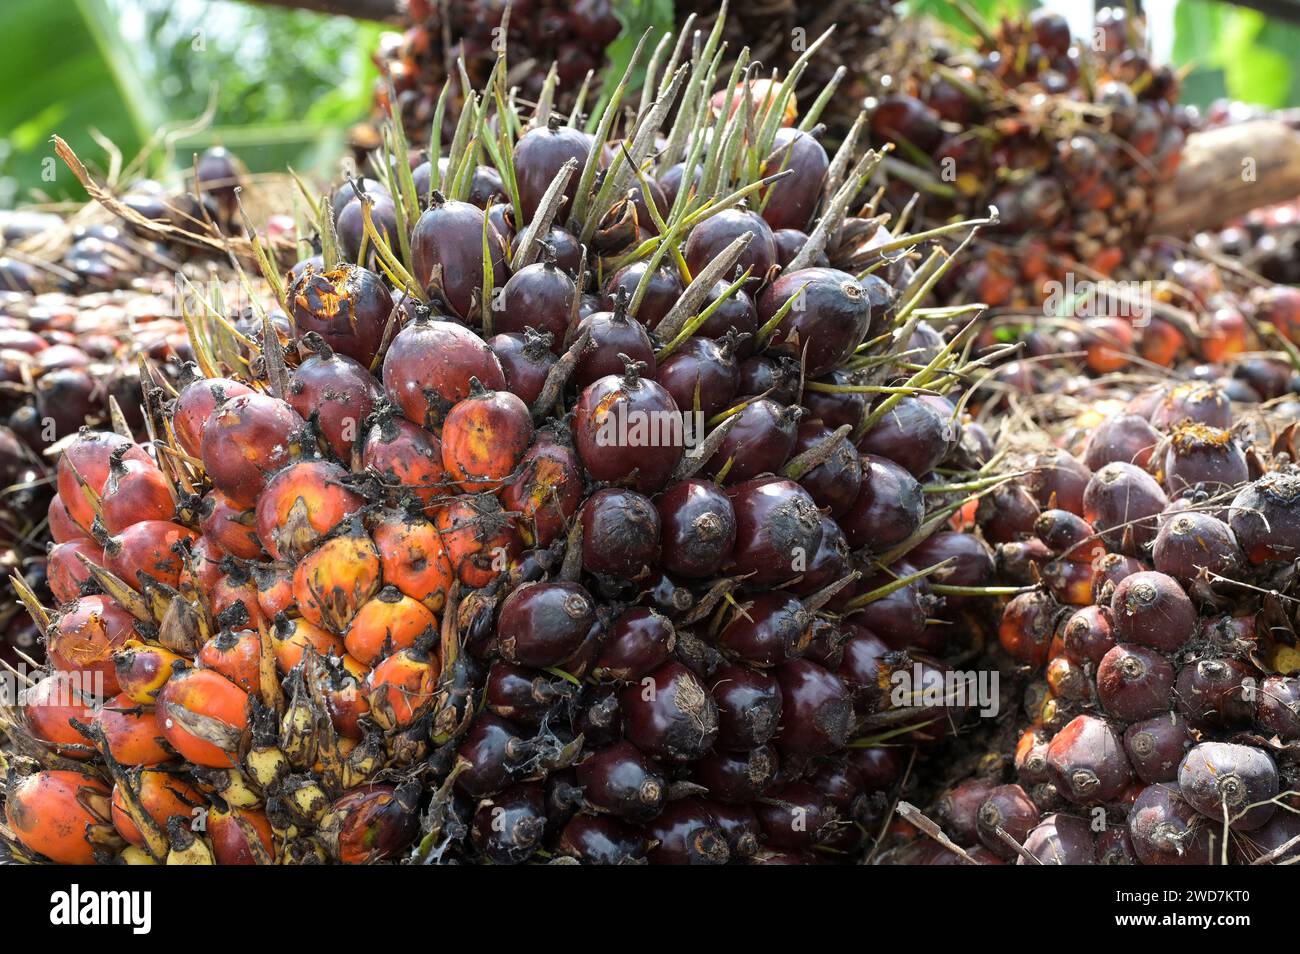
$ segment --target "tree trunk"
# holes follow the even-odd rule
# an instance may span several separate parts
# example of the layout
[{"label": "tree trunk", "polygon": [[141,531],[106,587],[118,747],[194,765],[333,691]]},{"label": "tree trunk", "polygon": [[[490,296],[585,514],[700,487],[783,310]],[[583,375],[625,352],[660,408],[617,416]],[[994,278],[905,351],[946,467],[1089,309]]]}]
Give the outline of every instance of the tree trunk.
[{"label": "tree trunk", "polygon": [[1260,119],[1200,132],[1189,137],[1176,176],[1157,199],[1156,232],[1184,236],[1222,226],[1253,209],[1300,197],[1300,132],[1277,119]]}]

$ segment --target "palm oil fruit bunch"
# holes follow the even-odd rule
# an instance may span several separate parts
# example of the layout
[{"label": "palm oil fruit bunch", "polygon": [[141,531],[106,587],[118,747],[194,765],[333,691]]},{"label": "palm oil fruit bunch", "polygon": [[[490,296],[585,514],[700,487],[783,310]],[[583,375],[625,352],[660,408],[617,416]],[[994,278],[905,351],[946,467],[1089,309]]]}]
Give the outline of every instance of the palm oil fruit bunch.
[{"label": "palm oil fruit bunch", "polygon": [[[959,847],[1020,864],[1287,864],[1296,857],[1300,781],[1298,700],[1294,563],[1300,551],[1300,477],[1288,431],[1261,415],[1239,420],[1224,390],[1210,382],[1162,386],[1143,393],[1093,431],[1080,455],[1057,449],[1024,462],[1024,477],[986,499],[977,518],[986,539],[996,542],[1001,573],[1027,586],[1005,605],[998,636],[1012,668],[1026,678],[1020,736],[995,766],[948,789],[936,803],[936,820]],[[952,863],[952,853],[931,848],[929,859]]]},{"label": "palm oil fruit bunch", "polygon": [[1040,415],[1060,416],[1063,393],[1084,409],[1079,425],[1088,430],[1133,395],[1129,384],[1150,380],[1153,371],[1176,381],[1218,385],[1232,401],[1245,405],[1268,405],[1281,412],[1300,390],[1300,289],[1272,282],[1155,239],[1143,248],[1138,259],[1143,281],[1098,282],[1081,287],[1079,299],[1060,313],[1030,322],[1022,313],[994,316],[980,332],[980,348],[997,348],[1010,337],[1020,337],[1024,350],[998,370],[1001,391],[1024,397]]},{"label": "palm oil fruit bunch", "polygon": [[[507,39],[513,60],[524,65],[519,77],[518,96],[532,102],[542,96],[549,72],[556,106],[566,114],[581,109],[589,90],[607,65],[605,50],[624,30],[614,0],[528,0],[508,4],[497,0],[414,0],[406,5],[407,28],[400,34],[386,33],[374,55],[382,77],[376,92],[376,102],[384,115],[399,116],[411,141],[424,144],[434,121],[451,123],[464,95],[458,75],[447,75],[453,64],[462,63],[472,88],[481,88],[488,80],[501,48]],[[438,108],[445,89],[453,96],[448,110]],[[444,37],[451,37],[450,55],[445,47]],[[367,129],[363,138],[373,138],[376,132]]]},{"label": "palm oil fruit bunch", "polygon": [[506,90],[504,55],[485,90],[469,95],[446,153],[414,165],[400,126],[389,131],[372,180],[350,182],[318,206],[319,255],[267,277],[291,328],[219,350],[224,321],[195,321],[193,379],[146,393],[147,444],[88,430],[68,445],[59,465],[57,607],[25,594],[52,664],[30,688],[41,699],[74,675],[83,695],[10,713],[5,837],[15,857],[58,861],[720,863],[856,862],[871,853],[911,764],[962,729],[973,709],[945,659],[970,648],[979,601],[994,570],[992,551],[951,519],[1008,478],[997,474],[986,434],[964,416],[965,389],[984,364],[968,360],[971,328],[943,337],[931,326],[951,314],[918,305],[955,258],[936,245],[920,271],[898,259],[913,244],[853,202],[881,157],[849,140],[831,155],[818,142],[817,108],[799,118],[793,92],[818,42],[784,76],[750,84],[745,52],[724,79],[720,26],[639,52],[649,93],[636,105],[618,84],[590,135],[543,107],[522,113]]},{"label": "palm oil fruit bunch", "polygon": [[877,99],[869,122],[874,142],[895,144],[896,202],[900,207],[917,187],[923,196],[915,211],[928,221],[981,214],[992,204],[999,212],[999,224],[986,235],[980,260],[944,285],[958,299],[983,301],[991,306],[1038,307],[1051,293],[1045,286],[1083,268],[1091,276],[1119,276],[1149,233],[1157,188],[1174,174],[1192,118],[1177,102],[1179,81],[1170,67],[1154,64],[1143,45],[1144,24],[1121,8],[1101,9],[1089,41],[1075,41],[1063,16],[1044,9],[1023,20],[1004,20],[997,30],[984,26],[985,41],[977,54],[948,56],[902,71],[891,92]]}]

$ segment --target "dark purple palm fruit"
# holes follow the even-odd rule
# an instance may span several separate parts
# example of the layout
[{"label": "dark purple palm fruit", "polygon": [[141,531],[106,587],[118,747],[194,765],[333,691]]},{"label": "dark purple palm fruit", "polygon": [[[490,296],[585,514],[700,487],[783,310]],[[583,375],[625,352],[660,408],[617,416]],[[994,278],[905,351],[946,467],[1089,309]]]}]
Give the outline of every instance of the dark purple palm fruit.
[{"label": "dark purple palm fruit", "polygon": [[718,713],[718,747],[733,752],[751,751],[765,745],[773,738],[778,730],[783,702],[780,683],[772,673],[737,664],[725,663],[715,669],[708,682]]},{"label": "dark purple palm fruit", "polygon": [[624,375],[610,374],[595,381],[582,391],[574,411],[575,448],[591,479],[604,482],[626,484],[643,493],[654,493],[666,484],[681,460],[685,448],[684,421],[671,395],[654,381],[642,378],[636,364],[629,361]]},{"label": "dark purple palm fruit", "polygon": [[[774,230],[773,237],[776,249],[777,263],[783,269],[787,267],[803,249],[809,240],[809,236],[806,232],[796,229],[784,228]],[[815,267],[829,267],[830,263],[827,253],[823,251],[818,253],[810,264]]]},{"label": "dark purple palm fruit", "polygon": [[961,847],[971,847],[979,843],[978,817],[980,809],[997,785],[993,782],[981,779],[970,779],[944,791],[935,804],[937,819],[947,836]]},{"label": "dark purple palm fruit", "polygon": [[927,154],[932,153],[942,139],[943,132],[938,113],[915,96],[900,93],[883,97],[870,116],[870,128],[873,142],[880,144],[905,142]]},{"label": "dark purple palm fruit", "polygon": [[630,316],[627,309],[630,296],[620,293],[612,311],[598,311],[585,317],[569,330],[566,348],[586,333],[590,333],[590,341],[577,360],[572,377],[574,383],[580,389],[603,377],[620,373],[624,368],[624,357],[644,364],[643,374],[650,378],[657,378],[657,365],[654,346],[644,325]]},{"label": "dark purple palm fruit", "polygon": [[637,748],[627,741],[619,741],[607,747],[590,753],[576,767],[577,782],[582,786],[587,802],[596,808],[632,822],[647,822],[661,812],[667,793],[667,784],[663,775]]},{"label": "dark purple palm fruit", "polygon": [[[953,531],[938,531],[909,551],[908,560],[916,566],[927,567],[951,560],[946,568],[937,572],[932,578],[937,582],[952,586],[984,586],[992,580],[995,570],[993,555],[988,546],[973,534]],[[945,596],[945,605],[959,607],[976,604],[979,598],[964,596]]]},{"label": "dark purple palm fruit", "polygon": [[782,704],[779,728],[774,742],[783,757],[800,759],[829,754],[845,747],[855,725],[852,701],[843,682],[834,674],[816,662],[804,659],[795,659],[783,663],[774,670],[781,689]]},{"label": "dark purple palm fruit", "polygon": [[706,473],[724,483],[736,484],[766,473],[776,473],[788,460],[796,442],[798,422],[803,409],[796,405],[784,407],[767,397],[744,404],[734,415],[735,423],[722,439],[716,452],[705,466]]},{"label": "dark purple palm fruit", "polygon": [[1244,453],[1229,431],[1200,424],[1184,424],[1175,428],[1164,461],[1164,477],[1165,485],[1171,497],[1185,496],[1191,490],[1202,488],[1213,496],[1235,489],[1249,479],[1249,470]]},{"label": "dark purple palm fruit", "polygon": [[[686,173],[684,162],[678,162],[668,168],[658,181],[666,201],[670,206],[675,203]],[[695,171],[691,188],[698,187],[702,179],[704,169],[702,165],[697,165]]]},{"label": "dark purple palm fruit", "polygon": [[1188,752],[1178,770],[1178,783],[1181,794],[1192,807],[1221,827],[1225,823],[1235,830],[1247,831],[1260,827],[1270,819],[1277,808],[1272,800],[1278,795],[1280,784],[1279,774],[1274,759],[1261,749],[1246,745],[1209,741],[1198,744]]},{"label": "dark purple palm fruit", "polygon": [[1141,790],[1128,812],[1128,829],[1134,853],[1143,865],[1206,865],[1214,862],[1213,837],[1214,826],[1208,823],[1184,798],[1175,784],[1158,783]]},{"label": "dark purple palm fruit", "polygon": [[1300,816],[1288,811],[1276,811],[1268,822],[1259,828],[1237,836],[1245,859],[1253,863],[1267,856],[1271,864],[1295,864],[1300,855]]},{"label": "dark purple palm fruit", "polygon": [[362,433],[362,424],[383,397],[383,391],[367,368],[352,358],[336,354],[321,336],[310,332],[303,336],[303,344],[312,353],[290,374],[286,400],[305,420],[316,413],[320,431],[339,460],[348,463],[358,435]]},{"label": "dark purple palm fruit", "polygon": [[833,842],[850,823],[841,814],[830,798],[809,781],[794,781],[776,789],[755,804],[766,845],[779,850],[809,849]]},{"label": "dark purple palm fruit", "polygon": [[[549,230],[538,238],[544,247],[549,249],[556,265],[572,278],[576,278],[582,262],[582,246],[577,237],[570,232],[553,224]],[[522,233],[511,238],[512,257],[516,254],[523,238]]]},{"label": "dark purple palm fruit", "polygon": [[817,132],[806,132],[790,127],[781,127],[776,133],[772,151],[763,169],[764,177],[788,170],[791,174],[769,186],[764,193],[761,207],[762,215],[772,229],[806,229],[820,199],[824,180],[829,167],[829,157],[817,138]]},{"label": "dark purple palm fruit", "polygon": [[1102,421],[1090,435],[1083,452],[1083,464],[1088,468],[1095,471],[1112,462],[1121,461],[1146,469],[1163,436],[1144,418],[1134,414],[1122,414]]},{"label": "dark purple palm fruit", "polygon": [[[516,230],[516,218],[512,206],[505,203],[493,203],[488,206],[486,213],[489,225],[507,242],[514,242],[519,236]],[[573,273],[576,278],[576,266]]]},{"label": "dark purple palm fruit", "polygon": [[1000,832],[1004,834],[1017,844],[1022,845],[1040,820],[1040,811],[1021,786],[1014,784],[995,786],[988,794],[977,813],[977,835],[984,846],[998,856],[1007,860],[1017,857],[1017,853]]},{"label": "dark purple palm fruit", "polygon": [[657,561],[660,541],[660,518],[654,504],[644,494],[617,488],[607,488],[592,494],[584,503],[579,512],[583,530],[582,549],[582,568],[589,573],[630,580],[646,578]]},{"label": "dark purple palm fruit", "polygon": [[642,607],[634,607],[624,611],[611,623],[592,672],[596,679],[630,682],[640,679],[667,662],[676,646],[676,633],[669,619],[653,609]]},{"label": "dark purple palm fruit", "polygon": [[1034,458],[1031,471],[1026,477],[1024,483],[1041,507],[1065,509],[1080,516],[1084,513],[1083,499],[1086,488],[1092,476],[1090,470],[1067,451],[1057,449],[1041,454]]},{"label": "dark purple palm fruit", "polygon": [[758,586],[771,586],[800,574],[821,543],[822,523],[814,501],[802,487],[787,479],[769,477],[753,479],[731,487],[729,493],[736,517],[736,544],[732,552],[729,573],[750,574],[747,583]]},{"label": "dark purple palm fruit", "polygon": [[996,544],[1008,544],[1033,539],[1041,512],[1033,495],[1024,487],[1016,483],[1000,485],[982,499],[977,506],[976,520],[986,540]]},{"label": "dark purple palm fruit", "polygon": [[[366,235],[364,220],[365,213],[362,198],[354,197],[343,206],[336,219],[336,228],[340,250],[348,262],[360,264],[374,264],[377,249]],[[395,204],[387,192],[371,195],[370,215],[376,231],[390,248],[396,251],[397,221]],[[360,262],[363,245],[367,251],[365,263]]]},{"label": "dark purple palm fruit", "polygon": [[[447,199],[435,191],[429,205],[416,222],[411,233],[411,252],[414,276],[435,301],[442,301],[456,316],[465,319],[471,318],[475,302],[481,295],[484,282],[483,237],[485,229],[484,212],[470,203]],[[493,227],[486,228],[492,272],[493,287],[499,287],[506,280],[505,241]]]},{"label": "dark purple palm fruit", "polygon": [[644,864],[650,840],[641,828],[627,824],[607,815],[576,814],[562,829],[555,847],[556,853],[562,857],[573,858],[584,864],[599,865]]},{"label": "dark purple palm fruit", "polygon": [[1121,736],[1110,723],[1093,715],[1080,715],[1055,734],[1049,744],[1047,757],[1049,774],[1060,795],[1074,804],[1083,805],[1107,804],[1118,798],[1133,780],[1133,772],[1124,750]]},{"label": "dark purple palm fruit", "polygon": [[1189,511],[1171,516],[1164,521],[1153,545],[1153,561],[1156,569],[1176,579],[1185,586],[1190,586],[1199,580],[1213,581],[1216,576],[1232,577],[1241,572],[1245,565],[1245,559],[1229,526],[1220,519],[1203,512]]},{"label": "dark purple palm fruit", "polygon": [[522,135],[515,144],[513,158],[521,206],[519,211],[521,226],[531,222],[546,190],[568,160],[577,160],[577,170],[570,177],[564,193],[568,201],[561,209],[559,218],[565,217],[574,205],[583,168],[594,145],[594,137],[578,129],[564,125],[559,116],[553,113],[546,126],[534,127]]},{"label": "dark purple palm fruit", "polygon": [[[471,175],[469,190],[466,201],[481,209],[487,209],[491,202],[504,196],[505,192],[502,180],[498,172],[490,166],[476,165]],[[430,194],[432,166],[426,159],[411,170],[418,204],[423,209]],[[450,171],[450,161],[448,157],[441,157],[438,161],[440,179],[445,183]]]},{"label": "dark purple palm fruit", "polygon": [[729,658],[760,666],[770,666],[801,656],[808,647],[812,634],[813,615],[805,610],[801,601],[790,593],[779,591],[770,591],[758,594],[741,604],[743,611],[737,612],[717,636],[717,647]]},{"label": "dark purple palm fruit", "polygon": [[832,430],[818,419],[801,419],[792,453],[794,460],[816,449],[818,460],[800,474],[795,475],[799,483],[807,490],[819,507],[824,508],[835,518],[844,513],[856,502],[862,480],[861,461],[848,436],[835,439]]},{"label": "dark purple palm fruit", "polygon": [[696,675],[679,662],[669,661],[639,681],[628,685],[618,696],[624,720],[624,732],[627,739],[652,758],[678,763],[691,762],[711,750],[718,735],[718,709],[712,698]]},{"label": "dark purple palm fruit", "polygon": [[806,375],[814,378],[827,373],[843,363],[873,329],[873,314],[870,299],[862,284],[850,274],[836,269],[817,267],[783,273],[762,292],[757,302],[760,326],[766,325],[791,299],[795,299],[771,336],[771,346],[787,345],[798,355],[806,354]]},{"label": "dark purple palm fruit", "polygon": [[1147,647],[1121,643],[1107,652],[1098,665],[1096,673],[1097,696],[1105,713],[1123,721],[1132,722],[1149,718],[1169,711],[1174,687],[1175,673],[1172,664],[1160,653]]},{"label": "dark purple palm fruit", "polygon": [[1197,612],[1189,597],[1172,577],[1156,572],[1142,572],[1128,576],[1117,585],[1111,599],[1112,624],[1118,641],[1139,644],[1170,653],[1178,651],[1196,633]]},{"label": "dark purple palm fruit", "polygon": [[730,285],[726,282],[719,281],[709,290],[700,308],[701,312],[717,305],[710,315],[696,330],[697,336],[719,340],[725,339],[729,333],[735,336],[734,354],[740,359],[750,356],[756,347],[755,338],[759,329],[756,306],[751,296],[743,289],[738,289],[728,297],[722,299],[722,295]]},{"label": "dark purple palm fruit", "polygon": [[921,486],[907,470],[889,459],[865,454],[861,459],[862,471],[862,485],[856,502],[838,519],[849,542],[855,550],[865,548],[877,554],[904,541],[920,528],[924,516],[925,504]]},{"label": "dark purple palm fruit", "polygon": [[[800,579],[790,585],[790,590],[800,597],[809,598],[835,583],[846,579],[853,570],[851,551],[842,530],[833,518],[823,513],[820,517],[822,526],[821,541],[816,551],[807,561]],[[833,594],[827,603],[828,608],[837,611],[844,608],[854,591],[850,585],[845,585]]]},{"label": "dark purple palm fruit", "polygon": [[375,273],[355,265],[349,265],[321,273],[309,268],[295,280],[289,290],[294,322],[299,334],[316,333],[335,351],[368,366],[375,359],[393,310],[393,301],[387,289]]},{"label": "dark purple palm fruit", "polygon": [[[646,291],[632,316],[647,328],[656,328],[682,296],[684,288],[680,275],[673,269],[661,267],[656,269],[648,283]],[[642,260],[623,267],[609,279],[602,297],[603,307],[613,310],[620,295],[625,293],[630,301],[635,294],[645,272],[649,267],[649,260]]]},{"label": "dark purple palm fruit", "polygon": [[866,396],[859,392],[821,390],[817,385],[840,386],[851,386],[856,383],[848,372],[836,370],[815,382],[810,382],[803,391],[801,402],[808,412],[808,418],[821,420],[827,427],[833,430],[845,425],[856,428],[866,414],[867,404]]},{"label": "dark purple palm fruit", "polygon": [[881,685],[882,659],[891,650],[885,643],[864,627],[855,623],[850,623],[847,628],[850,636],[841,645],[840,660],[834,671],[850,692],[856,713],[861,716],[880,710],[885,690]]},{"label": "dark purple palm fruit", "polygon": [[1259,693],[1257,712],[1257,720],[1261,726],[1284,740],[1300,739],[1300,679],[1277,675],[1264,678]]},{"label": "dark purple palm fruit", "polygon": [[497,334],[487,342],[500,364],[506,381],[506,389],[520,398],[528,405],[532,405],[542,393],[548,375],[558,360],[551,346],[553,339],[550,332],[539,332],[529,326],[523,333]]},{"label": "dark purple palm fruit", "polygon": [[1133,464],[1115,461],[1093,474],[1084,493],[1083,515],[1101,535],[1108,549],[1138,558],[1153,541],[1158,530],[1156,517],[1168,506],[1167,496],[1153,477]]},{"label": "dark purple palm fruit", "polygon": [[1272,471],[1242,489],[1232,501],[1228,522],[1248,560],[1255,565],[1271,562],[1290,562],[1300,554],[1300,474]]},{"label": "dark purple palm fruit", "polygon": [[703,800],[693,796],[669,802],[661,813],[645,826],[645,830],[650,839],[658,843],[647,853],[651,864],[684,865],[725,865],[730,858],[730,851],[724,831]]},{"label": "dark purple palm fruit", "polygon": [[738,263],[740,270],[750,269],[750,277],[746,285],[756,288],[762,284],[768,273],[776,264],[776,251],[771,228],[763,218],[743,204],[724,210],[702,221],[693,228],[687,238],[684,251],[687,266],[693,275],[698,274],[740,236],[749,233],[753,238],[741,254]]},{"label": "dark purple palm fruit", "polygon": [[557,355],[562,351],[577,291],[574,281],[557,263],[553,254],[548,251],[545,261],[529,265],[515,272],[507,281],[501,293],[502,309],[494,315],[494,330],[500,333],[522,333],[528,327],[553,335],[551,347]]},{"label": "dark purple palm fruit", "polygon": [[555,711],[557,706],[573,697],[574,691],[572,684],[545,671],[518,665],[499,659],[492,663],[484,682],[484,706],[488,711],[515,724],[535,730]]},{"label": "dark purple palm fruit", "polygon": [[470,831],[472,845],[485,858],[495,864],[523,864],[541,847],[546,827],[545,794],[541,783],[526,783],[513,786],[479,802],[474,815]]},{"label": "dark purple palm fruit", "polygon": [[748,804],[761,797],[772,787],[778,775],[780,760],[775,748],[770,745],[760,745],[751,749],[736,751],[717,750],[702,757],[694,766],[693,781],[706,788],[710,799],[725,804]]},{"label": "dark purple palm fruit", "polygon": [[941,397],[938,404],[916,397],[904,397],[859,437],[857,447],[864,453],[890,459],[906,468],[915,477],[921,477],[933,470],[952,450],[958,439],[954,408]]},{"label": "dark purple palm fruit", "polygon": [[225,148],[221,146],[215,146],[208,149],[198,158],[195,169],[195,187],[217,200],[227,221],[232,221],[235,213],[237,191],[244,183],[246,171],[242,162]]},{"label": "dark purple palm fruit", "polygon": [[[924,579],[918,579],[895,589],[861,607],[853,618],[856,622],[877,634],[893,649],[918,648],[934,648],[927,645],[927,619],[932,615],[936,602]],[[908,563],[899,563],[887,572],[880,572],[867,577],[860,583],[858,589],[864,593],[883,588],[895,583],[898,577],[912,574],[916,570]]]},{"label": "dark purple palm fruit", "polygon": [[597,622],[595,603],[589,593],[578,584],[562,582],[543,582],[523,585],[514,590],[502,605],[497,624],[497,644],[503,658],[517,664],[538,668],[559,665],[568,660],[580,649]]},{"label": "dark purple palm fruit", "polygon": [[1256,678],[1250,668],[1239,659],[1208,657],[1184,665],[1179,671],[1175,689],[1175,698],[1178,711],[1185,716],[1193,728],[1204,731],[1240,728],[1250,725],[1254,717],[1256,706]]},{"label": "dark purple palm fruit", "polygon": [[456,777],[455,788],[460,794],[472,798],[482,798],[502,791],[521,779],[527,772],[526,765],[535,754],[535,747],[520,735],[520,730],[513,724],[491,714],[483,713],[475,718],[456,750],[457,756],[470,764]]},{"label": "dark purple palm fruit", "polygon": [[331,197],[331,212],[336,221],[339,215],[348,204],[357,198],[357,189],[366,194],[376,198],[383,197],[392,199],[386,186],[377,180],[365,177],[355,180],[356,189],[351,182],[344,182],[336,187]]},{"label": "dark purple palm fruit", "polygon": [[1189,422],[1227,429],[1231,427],[1234,421],[1230,402],[1219,386],[1212,383],[1189,382],[1176,385],[1163,394],[1162,398],[1149,415],[1153,427],[1166,432],[1177,425]]},{"label": "dark purple palm fruit", "polygon": [[735,355],[735,338],[731,337],[719,341],[699,336],[686,339],[658,368],[654,378],[672,394],[679,408],[695,410],[698,396],[698,409],[705,422],[727,408],[736,396],[738,364]]},{"label": "dark purple palm fruit", "polygon": [[661,563],[668,572],[690,579],[704,579],[717,575],[730,555],[736,539],[736,516],[731,501],[722,489],[712,482],[696,479],[686,479],[669,486],[655,501],[661,524]]},{"label": "dark purple palm fruit", "polygon": [[786,405],[799,403],[800,369],[797,360],[784,356],[753,355],[741,362],[738,371],[738,395],[745,397],[765,396]]},{"label": "dark purple palm fruit", "polygon": [[[1023,848],[1043,865],[1097,865],[1097,851],[1096,836],[1087,820],[1079,817],[1057,813],[1045,816],[1025,839]],[[1031,863],[1022,856],[1017,858],[1016,864],[1023,865]]]},{"label": "dark purple palm fruit", "polygon": [[1185,719],[1174,713],[1166,712],[1128,726],[1124,733],[1124,747],[1130,763],[1138,777],[1146,784],[1174,781],[1187,749],[1193,744],[1193,738]]}]

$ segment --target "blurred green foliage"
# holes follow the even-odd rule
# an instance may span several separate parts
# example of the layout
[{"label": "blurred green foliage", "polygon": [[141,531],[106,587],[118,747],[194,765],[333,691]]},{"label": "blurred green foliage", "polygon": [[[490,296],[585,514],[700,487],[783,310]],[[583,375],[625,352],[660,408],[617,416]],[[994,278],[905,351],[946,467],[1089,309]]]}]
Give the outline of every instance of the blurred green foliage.
[{"label": "blurred green foliage", "polygon": [[382,27],[338,17],[216,0],[3,0],[6,29],[0,33],[0,71],[11,94],[0,105],[0,207],[39,198],[82,198],[75,179],[53,156],[50,135],[62,135],[92,170],[106,171],[111,160],[92,129],[110,140],[128,161],[161,129],[186,127],[213,107],[207,128],[170,140],[150,155],[149,174],[164,175],[189,168],[193,153],[218,142],[236,151],[252,170],[323,169],[343,151],[347,127],[368,114],[376,72],[369,58]]}]

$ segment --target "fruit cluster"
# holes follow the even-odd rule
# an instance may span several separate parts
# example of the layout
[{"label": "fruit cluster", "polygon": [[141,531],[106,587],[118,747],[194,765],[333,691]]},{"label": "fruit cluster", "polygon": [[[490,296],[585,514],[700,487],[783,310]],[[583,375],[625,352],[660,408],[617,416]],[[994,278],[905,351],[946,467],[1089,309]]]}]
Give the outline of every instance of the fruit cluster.
[{"label": "fruit cluster", "polygon": [[1032,587],[1007,602],[999,629],[1000,646],[1031,679],[1024,694],[1024,732],[990,771],[954,785],[938,799],[935,814],[960,853],[928,842],[912,857],[930,863],[956,862],[1202,864],[1288,862],[1296,857],[1300,822],[1295,741],[1300,735],[1293,569],[1300,542],[1300,481],[1284,431],[1272,442],[1267,418],[1238,423],[1225,391],[1212,384],[1192,383],[1145,390],[1093,432],[1079,457],[1060,449],[1028,461],[1026,478],[991,495],[978,519],[987,539],[997,542],[1000,570]]},{"label": "fruit cluster", "polygon": [[1094,43],[1075,42],[1063,16],[1043,9],[1025,21],[1004,21],[996,32],[985,28],[987,39],[973,62],[963,55],[945,56],[900,72],[893,91],[877,100],[869,126],[876,143],[894,143],[894,206],[903,209],[916,187],[924,195],[913,213],[940,222],[954,214],[973,217],[996,205],[1000,223],[986,234],[980,259],[945,284],[953,298],[982,301],[993,307],[1039,307],[1068,272],[1092,278],[1118,275],[1147,238],[1158,188],[1175,171],[1194,115],[1177,104],[1179,82],[1169,67],[1154,65],[1140,43],[1141,24],[1118,7],[1099,11]]},{"label": "fruit cluster", "polygon": [[9,738],[3,841],[16,859],[70,862],[554,861],[683,863],[856,861],[870,853],[914,752],[960,730],[975,701],[956,693],[943,655],[974,638],[967,619],[995,568],[987,546],[949,521],[1002,484],[987,434],[964,415],[972,328],[934,331],[953,311],[919,306],[953,260],[939,247],[921,272],[894,258],[915,243],[847,210],[881,157],[847,146],[829,156],[815,136],[816,109],[797,126],[793,92],[808,57],[782,78],[712,94],[721,26],[648,74],[649,97],[627,113],[617,90],[592,136],[542,108],[523,117],[494,88],[470,96],[447,155],[421,162],[396,129],[370,180],[350,182],[319,206],[317,254],[268,279],[279,302],[232,351],[216,347],[230,320],[194,322],[192,376],[146,392],[147,443],[89,429],[69,443],[59,461],[49,573],[58,608],[48,610],[20,584],[52,662],[3,720]]},{"label": "fruit cluster", "polygon": [[[411,142],[426,142],[445,90],[454,97],[444,108],[443,121],[449,138],[464,94],[457,71],[462,63],[471,88],[485,87],[500,51],[506,43],[519,66],[511,78],[523,100],[538,101],[550,71],[559,83],[553,91],[556,107],[567,115],[586,102],[588,89],[606,65],[605,49],[623,30],[611,0],[578,0],[566,3],[553,0],[526,0],[509,4],[495,0],[452,0],[448,2],[412,0],[405,11],[409,25],[402,34],[387,34],[373,55],[382,75],[374,97],[383,115],[398,115]],[[367,128],[361,139],[372,139],[377,132]]]}]

